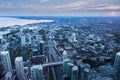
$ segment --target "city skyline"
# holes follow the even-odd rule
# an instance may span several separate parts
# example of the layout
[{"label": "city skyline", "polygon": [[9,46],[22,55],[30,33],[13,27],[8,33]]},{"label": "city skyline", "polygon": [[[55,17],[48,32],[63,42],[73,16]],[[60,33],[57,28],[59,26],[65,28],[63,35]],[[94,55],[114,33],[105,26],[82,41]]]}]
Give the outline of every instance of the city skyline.
[{"label": "city skyline", "polygon": [[13,1],[7,0],[0,0],[0,16],[120,16],[120,1],[118,0],[64,0],[66,1],[60,0],[54,0],[56,1],[50,0],[24,0],[26,1],[21,0],[17,1],[19,0],[11,0]]}]

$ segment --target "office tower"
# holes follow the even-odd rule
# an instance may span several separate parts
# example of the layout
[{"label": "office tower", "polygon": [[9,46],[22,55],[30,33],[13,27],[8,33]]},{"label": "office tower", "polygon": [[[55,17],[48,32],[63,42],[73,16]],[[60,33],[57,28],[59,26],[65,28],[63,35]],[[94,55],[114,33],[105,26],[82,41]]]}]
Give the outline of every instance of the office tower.
[{"label": "office tower", "polygon": [[59,35],[59,41],[61,44],[63,37],[62,39],[62,35]]},{"label": "office tower", "polygon": [[39,45],[35,43],[32,45],[33,50],[34,49],[38,49],[39,47]]},{"label": "office tower", "polygon": [[40,54],[43,55],[44,53],[44,47],[43,44],[44,46],[44,41],[42,39],[40,42]]},{"label": "office tower", "polygon": [[99,72],[105,76],[113,76],[113,77],[117,75],[117,69],[112,67],[113,66],[107,65],[101,65],[103,66],[99,66],[97,70],[99,71],[97,72]]},{"label": "office tower", "polygon": [[67,75],[67,65],[70,61],[70,59],[64,59],[63,62],[63,74],[66,75]]},{"label": "office tower", "polygon": [[41,65],[33,65],[31,68],[31,72],[32,80],[43,80],[44,79],[43,68]]},{"label": "office tower", "polygon": [[75,33],[72,33],[73,42],[77,42],[76,35]]},{"label": "office tower", "polygon": [[71,71],[71,80],[78,80],[78,72],[79,70],[77,66],[74,66]]},{"label": "office tower", "polygon": [[17,77],[21,80],[26,80],[25,76],[24,71],[23,58],[21,57],[17,57],[15,60],[15,65],[17,73]]},{"label": "office tower", "polygon": [[43,35],[36,35],[36,42],[38,46],[37,50],[38,48],[39,50],[40,55],[43,55],[43,48],[44,50],[43,46],[44,42],[42,36]]},{"label": "office tower", "polygon": [[88,80],[89,73],[90,69],[90,65],[89,64],[85,64],[81,62],[78,62],[77,64],[79,68],[79,73],[80,77],[79,75],[80,79],[81,80]]},{"label": "office tower", "polygon": [[27,59],[27,46],[21,46],[21,52],[23,59],[23,61],[26,61]]},{"label": "office tower", "polygon": [[88,64],[84,64],[83,68],[82,66],[81,69],[81,79],[86,80],[88,80],[90,69],[90,65]]},{"label": "office tower", "polygon": [[40,44],[40,41],[43,41],[42,36],[43,35],[36,35],[36,38],[37,44]]},{"label": "office tower", "polygon": [[42,35],[36,35],[36,39],[40,41],[41,39],[42,41]]},{"label": "office tower", "polygon": [[85,69],[84,67],[84,79],[82,80],[88,80],[89,79],[90,69],[86,67]]},{"label": "office tower", "polygon": [[26,38],[25,34],[21,33],[21,37],[20,35],[21,39],[21,46],[27,45],[26,44]]},{"label": "office tower", "polygon": [[31,53],[32,56],[30,57],[38,55],[38,49],[32,48],[32,55]]},{"label": "office tower", "polygon": [[26,61],[27,59],[27,49],[26,40],[26,36],[23,34],[21,34],[21,52],[23,59],[23,61]]},{"label": "office tower", "polygon": [[8,72],[12,72],[12,67],[10,58],[9,53],[8,51],[1,51],[1,59],[3,67],[6,73]]},{"label": "office tower", "polygon": [[120,52],[119,52],[117,53],[116,54],[114,63],[114,67],[118,70],[120,69]]},{"label": "office tower", "polygon": [[63,54],[63,60],[68,58],[68,54],[66,50],[64,50],[62,54]]},{"label": "office tower", "polygon": [[72,68],[74,65],[74,64],[69,62],[67,65],[67,75],[70,79],[71,75],[71,72]]},{"label": "office tower", "polygon": [[14,44],[14,40],[12,43],[11,41],[8,48],[9,52],[12,65],[13,67],[14,65],[15,57]]},{"label": "office tower", "polygon": [[38,56],[36,55],[40,54],[38,49],[39,49],[38,43],[37,45],[35,42],[32,46],[32,56]]},{"label": "office tower", "polygon": [[72,42],[77,42],[76,35],[75,33],[72,33],[72,36],[70,36],[69,41]]},{"label": "office tower", "polygon": [[28,38],[28,44],[31,45],[32,43],[32,35],[31,37],[30,33],[27,34]]},{"label": "office tower", "polygon": [[5,76],[5,80],[13,80],[13,76],[11,72],[7,72]]}]

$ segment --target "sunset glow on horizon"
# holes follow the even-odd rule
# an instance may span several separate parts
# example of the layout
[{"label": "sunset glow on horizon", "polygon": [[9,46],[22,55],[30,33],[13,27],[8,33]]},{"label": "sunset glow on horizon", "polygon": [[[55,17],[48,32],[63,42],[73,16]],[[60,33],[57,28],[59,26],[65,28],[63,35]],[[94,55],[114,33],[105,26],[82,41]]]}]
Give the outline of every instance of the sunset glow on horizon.
[{"label": "sunset glow on horizon", "polygon": [[117,12],[112,11],[112,12],[109,13],[110,16],[117,16]]}]

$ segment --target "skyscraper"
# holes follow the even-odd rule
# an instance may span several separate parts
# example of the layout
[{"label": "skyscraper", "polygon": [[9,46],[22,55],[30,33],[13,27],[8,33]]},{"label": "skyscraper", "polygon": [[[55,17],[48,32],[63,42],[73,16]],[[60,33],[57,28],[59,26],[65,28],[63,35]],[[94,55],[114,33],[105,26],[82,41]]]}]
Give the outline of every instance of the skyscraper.
[{"label": "skyscraper", "polygon": [[22,47],[24,45],[26,45],[26,38],[25,34],[21,33],[21,37],[20,35],[21,39],[21,43]]},{"label": "skyscraper", "polygon": [[15,60],[15,56],[14,45],[14,41],[11,41],[9,44],[8,50],[9,50],[10,57],[12,65],[13,67],[14,65]]},{"label": "skyscraper", "polygon": [[71,36],[69,37],[69,41],[72,42],[77,42],[76,35],[77,34],[73,32]]},{"label": "skyscraper", "polygon": [[76,35],[76,33],[72,33],[73,42],[77,42]]},{"label": "skyscraper", "polygon": [[23,59],[23,61],[26,61],[27,59],[27,48],[26,41],[26,37],[22,32],[21,37],[21,52]]},{"label": "skyscraper", "polygon": [[62,54],[63,54],[63,59],[67,59],[68,58],[68,54],[66,50],[64,50]]},{"label": "skyscraper", "polygon": [[5,80],[13,80],[13,76],[11,72],[7,72],[5,76]]},{"label": "skyscraper", "polygon": [[17,57],[15,60],[15,65],[17,73],[17,77],[21,80],[26,80],[24,73],[24,71],[23,58],[21,57]]},{"label": "skyscraper", "polygon": [[78,80],[78,72],[79,70],[77,66],[75,66],[72,68],[71,75],[71,80]]},{"label": "skyscraper", "polygon": [[1,51],[1,59],[3,67],[6,73],[7,72],[12,72],[12,67],[10,58],[9,53],[8,51]]},{"label": "skyscraper", "polygon": [[71,72],[72,68],[74,65],[74,64],[69,62],[67,65],[67,75],[70,79],[71,75]]},{"label": "skyscraper", "polygon": [[28,38],[28,44],[31,45],[32,43],[32,35],[31,37],[30,33],[27,34]]},{"label": "skyscraper", "polygon": [[114,67],[118,70],[120,69],[120,52],[119,52],[117,53],[116,54],[114,63]]},{"label": "skyscraper", "polygon": [[32,80],[43,80],[44,75],[43,72],[43,67],[40,65],[33,65],[31,68],[31,72]]},{"label": "skyscraper", "polygon": [[21,52],[23,59],[23,61],[26,61],[27,59],[27,46],[21,46]]},{"label": "skyscraper", "polygon": [[44,49],[43,47],[45,46],[43,46],[44,42],[42,39],[40,42],[40,54],[43,55]]},{"label": "skyscraper", "polygon": [[64,59],[63,62],[63,74],[66,75],[67,75],[67,66],[70,61],[70,59]]},{"label": "skyscraper", "polygon": [[89,64],[85,64],[81,62],[79,62],[77,63],[79,70],[79,76],[81,80],[88,80],[90,68],[90,65]]}]

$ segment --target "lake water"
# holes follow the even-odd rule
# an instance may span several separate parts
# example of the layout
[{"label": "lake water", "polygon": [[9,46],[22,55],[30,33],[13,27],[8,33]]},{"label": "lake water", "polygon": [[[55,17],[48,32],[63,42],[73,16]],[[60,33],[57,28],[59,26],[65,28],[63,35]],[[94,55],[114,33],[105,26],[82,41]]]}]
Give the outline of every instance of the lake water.
[{"label": "lake water", "polygon": [[23,19],[16,18],[6,17],[0,17],[0,27],[4,27],[18,25],[23,26],[23,25],[37,23],[41,23],[46,22],[46,23],[50,22],[54,22],[54,20],[49,20],[45,19],[37,20]]}]

